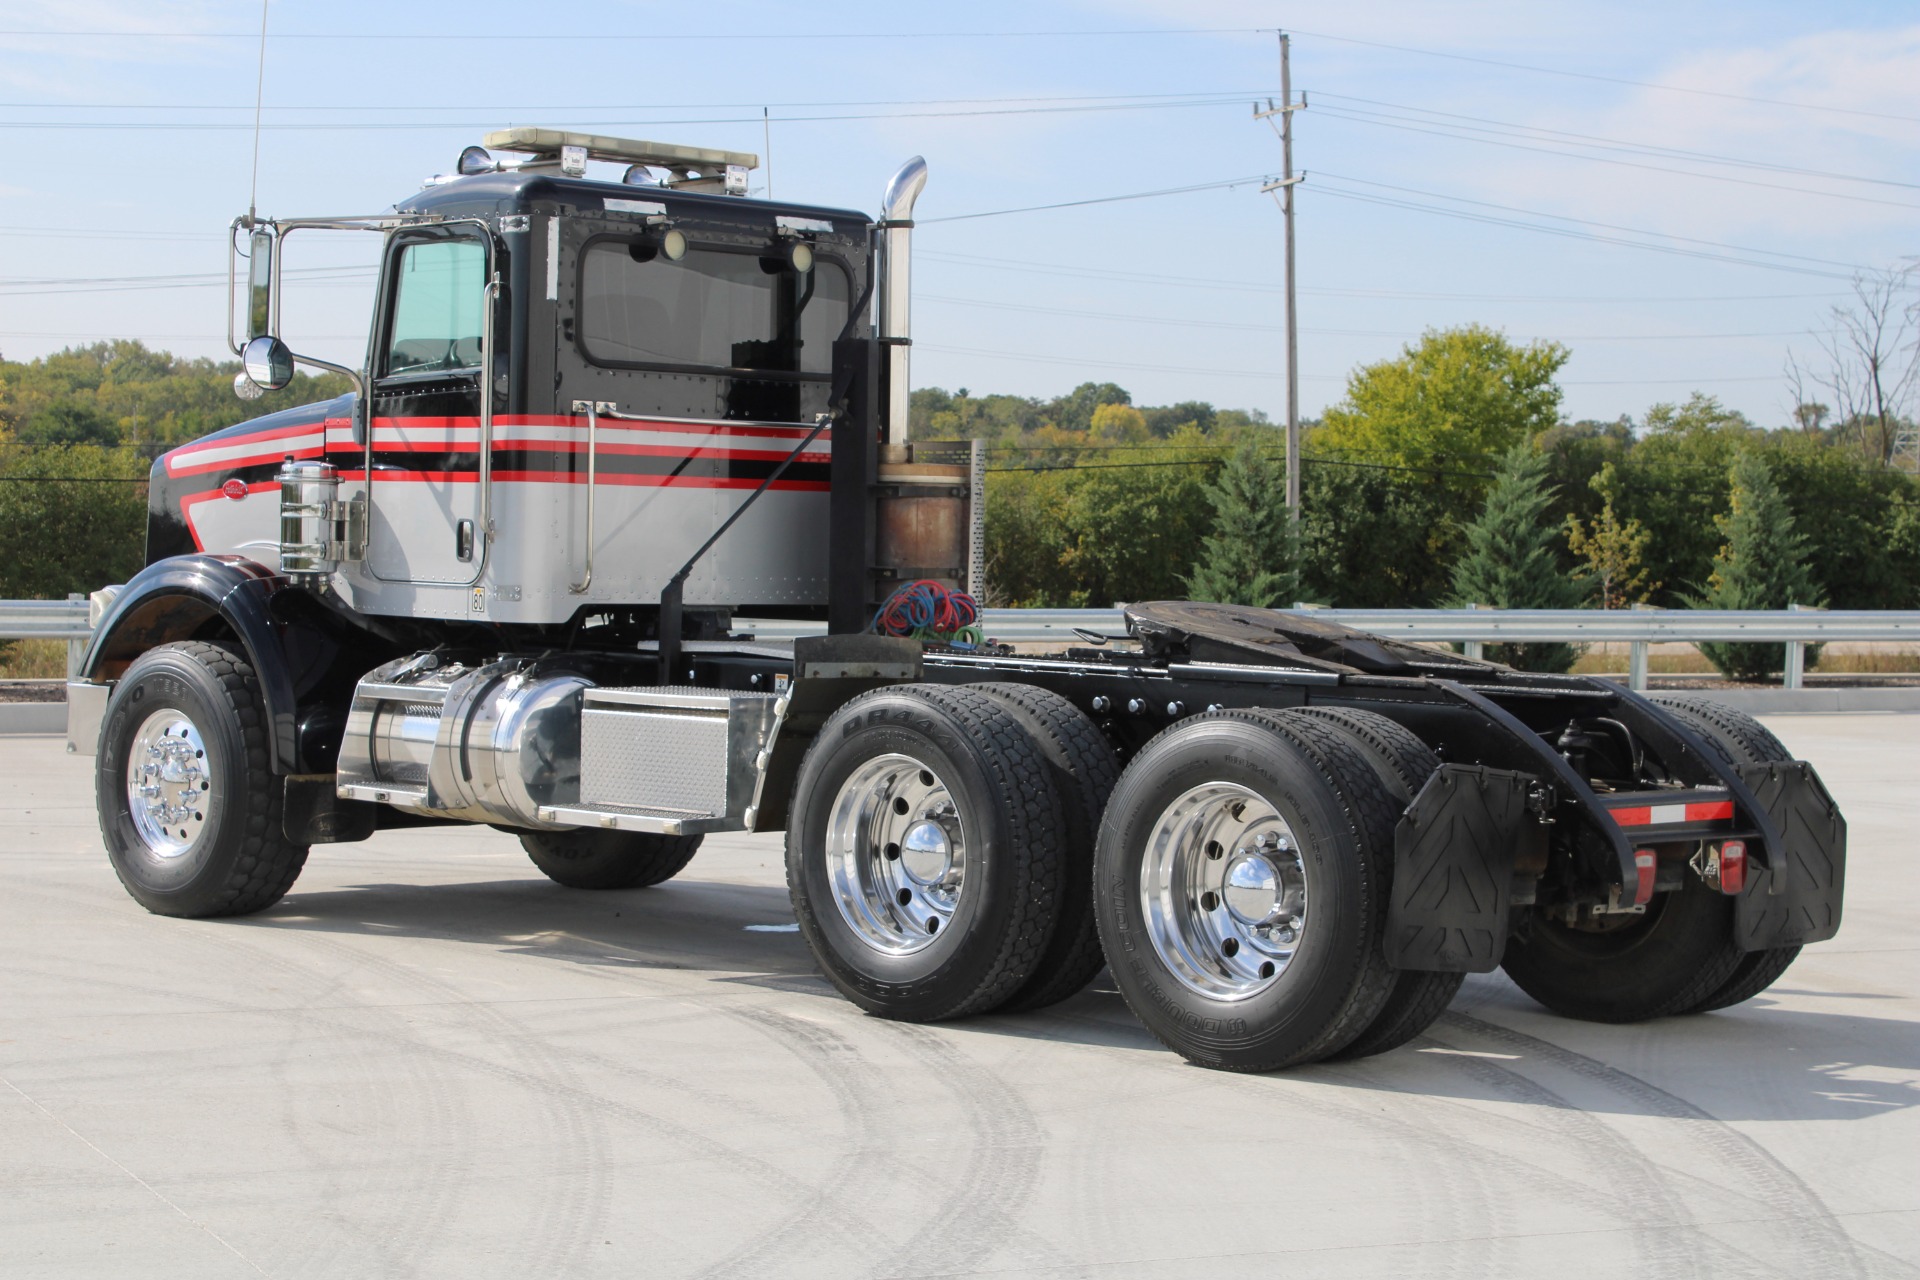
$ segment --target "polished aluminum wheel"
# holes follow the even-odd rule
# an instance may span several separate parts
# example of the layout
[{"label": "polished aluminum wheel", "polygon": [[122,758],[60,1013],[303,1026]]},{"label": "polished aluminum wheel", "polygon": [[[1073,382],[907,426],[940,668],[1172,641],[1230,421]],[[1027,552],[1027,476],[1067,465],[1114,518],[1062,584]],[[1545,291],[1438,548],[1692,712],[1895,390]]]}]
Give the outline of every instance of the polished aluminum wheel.
[{"label": "polished aluminum wheel", "polygon": [[197,726],[179,709],[163,708],[147,716],[130,745],[126,785],[130,815],[142,842],[154,855],[171,860],[191,851],[207,828],[215,797],[205,745]]},{"label": "polished aluminum wheel", "polygon": [[927,948],[952,919],[965,886],[966,834],[948,787],[922,763],[904,755],[889,754],[867,761],[845,781],[832,803],[825,835],[830,885],[840,914],[866,944],[891,955],[909,954]]},{"label": "polished aluminum wheel", "polygon": [[1272,805],[1248,788],[1225,782],[1204,784],[1181,795],[1160,815],[1147,840],[1140,884],[1147,933],[1158,955],[1180,982],[1201,995],[1228,1001],[1250,998],[1277,982],[1295,955],[1307,916],[1304,868],[1293,833]]}]

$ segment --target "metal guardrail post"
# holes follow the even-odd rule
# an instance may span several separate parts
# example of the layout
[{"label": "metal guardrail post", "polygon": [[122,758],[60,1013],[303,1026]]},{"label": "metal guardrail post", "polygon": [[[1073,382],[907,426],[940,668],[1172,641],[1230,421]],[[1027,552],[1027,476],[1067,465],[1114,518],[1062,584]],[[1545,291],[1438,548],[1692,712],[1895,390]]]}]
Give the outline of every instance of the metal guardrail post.
[{"label": "metal guardrail post", "polygon": [[[1649,687],[1649,642],[1642,640],[1629,641],[1629,687],[1636,692],[1646,692]],[[1652,611],[1655,607],[1641,602],[1632,606],[1639,611]]]},{"label": "metal guardrail post", "polygon": [[[69,638],[67,644],[67,654],[66,675],[69,680],[75,678],[79,672],[88,641],[84,639]],[[68,593],[67,598],[69,602],[85,604],[89,597],[80,593]]]},{"label": "metal guardrail post", "polygon": [[[1484,642],[1477,639],[1470,639],[1463,642],[1464,655],[1471,660],[1484,660]],[[1477,603],[1470,603],[1467,607],[1473,610],[1478,610],[1482,607]]]},{"label": "metal guardrail post", "polygon": [[[1798,689],[1804,686],[1805,645],[1803,641],[1791,640],[1786,643],[1783,673],[1783,687],[1787,689]],[[1788,606],[1790,612],[1802,612],[1804,607],[1795,603]]]}]

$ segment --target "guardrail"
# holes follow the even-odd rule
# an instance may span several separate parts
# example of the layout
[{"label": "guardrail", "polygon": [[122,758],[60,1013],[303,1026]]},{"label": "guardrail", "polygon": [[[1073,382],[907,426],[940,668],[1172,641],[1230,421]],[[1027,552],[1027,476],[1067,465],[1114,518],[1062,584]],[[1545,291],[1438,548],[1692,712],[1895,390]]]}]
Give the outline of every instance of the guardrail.
[{"label": "guardrail", "polygon": [[[1796,608],[1782,611],[1634,610],[1338,609],[1296,606],[1315,618],[1406,641],[1462,644],[1470,656],[1480,657],[1486,644],[1530,642],[1623,642],[1629,645],[1629,685],[1637,690],[1648,687],[1648,645],[1667,642],[1733,641],[1784,645],[1784,687],[1803,688],[1805,645],[1839,641],[1910,642],[1920,646],[1920,611],[1831,611]],[[1087,637],[1121,637],[1126,631],[1120,609],[990,609],[983,611],[982,628],[993,639],[1015,643],[1088,643]],[[0,601],[0,639],[36,638],[65,640],[69,647],[69,673],[76,671],[88,637],[116,588],[107,588],[90,599]],[[825,632],[824,623],[738,618],[735,627],[772,640]]]},{"label": "guardrail", "polygon": [[94,623],[97,619],[87,596],[75,594],[64,600],[0,600],[0,639],[49,639],[66,641],[68,646],[68,675],[73,675],[77,671]]},{"label": "guardrail", "polygon": [[[1779,611],[1635,610],[1339,609],[1296,606],[1318,619],[1401,640],[1462,644],[1469,656],[1480,657],[1486,644],[1528,642],[1623,642],[1629,645],[1629,686],[1640,691],[1648,687],[1648,645],[1662,642],[1736,641],[1784,645],[1784,687],[1804,687],[1805,645],[1839,641],[1911,642],[1920,647],[1920,611],[1829,611],[1797,608]],[[983,611],[982,628],[993,639],[1015,643],[1044,642],[1085,643],[1082,632],[1102,636],[1125,635],[1124,618],[1120,609],[990,609]],[[825,629],[817,624],[741,618],[735,626],[771,638],[820,633]]]}]

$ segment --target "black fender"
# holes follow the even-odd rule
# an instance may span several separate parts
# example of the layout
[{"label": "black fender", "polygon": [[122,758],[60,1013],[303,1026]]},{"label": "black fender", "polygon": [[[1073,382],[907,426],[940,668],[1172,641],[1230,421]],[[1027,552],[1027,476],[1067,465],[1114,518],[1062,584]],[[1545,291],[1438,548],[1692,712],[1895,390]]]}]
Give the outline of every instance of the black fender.
[{"label": "black fender", "polygon": [[287,654],[287,624],[276,617],[271,601],[290,584],[283,575],[249,558],[222,554],[193,554],[158,560],[134,576],[119,592],[91,638],[79,670],[80,677],[97,682],[117,680],[135,658],[155,646],[179,640],[230,635],[239,642],[258,676],[270,727],[268,742],[271,769],[277,774],[298,772],[297,697],[294,671]]}]

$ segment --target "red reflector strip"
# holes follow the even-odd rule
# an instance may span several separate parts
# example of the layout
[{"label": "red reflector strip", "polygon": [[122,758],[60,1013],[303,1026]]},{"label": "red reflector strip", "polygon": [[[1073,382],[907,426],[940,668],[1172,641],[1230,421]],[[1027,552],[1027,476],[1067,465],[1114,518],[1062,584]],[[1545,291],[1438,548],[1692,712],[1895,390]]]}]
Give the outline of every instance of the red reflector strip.
[{"label": "red reflector strip", "polygon": [[1624,827],[1679,824],[1732,819],[1734,815],[1732,800],[1713,801],[1621,808],[1609,811],[1617,825]]},{"label": "red reflector strip", "polygon": [[1642,849],[1635,852],[1636,883],[1634,905],[1643,906],[1650,902],[1654,890],[1657,858],[1652,850]]}]

